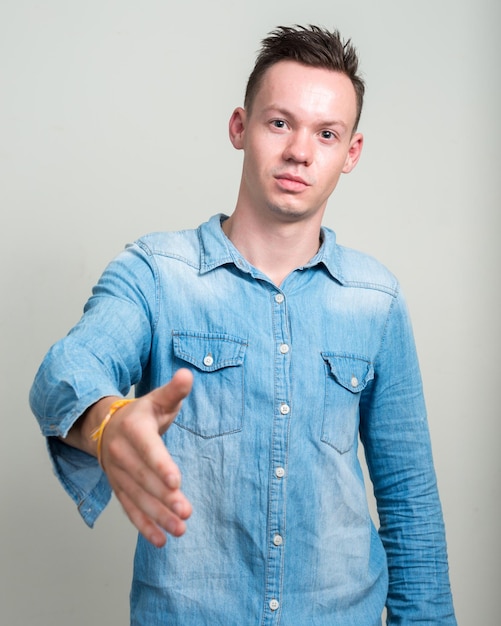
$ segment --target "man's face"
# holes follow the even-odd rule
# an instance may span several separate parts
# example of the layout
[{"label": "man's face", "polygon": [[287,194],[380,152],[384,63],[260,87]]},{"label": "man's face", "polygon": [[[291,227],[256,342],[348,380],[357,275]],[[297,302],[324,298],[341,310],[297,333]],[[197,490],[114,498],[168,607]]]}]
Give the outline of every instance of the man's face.
[{"label": "man's face", "polygon": [[291,61],[281,61],[267,70],[254,100],[250,113],[240,108],[235,111],[230,121],[230,137],[235,148],[245,150],[239,204],[247,210],[270,214],[283,221],[296,221],[316,216],[321,220],[328,199],[335,187],[341,174],[350,172],[358,161],[363,141],[362,135],[353,133],[357,107],[354,86],[346,75],[321,68],[314,68]]}]

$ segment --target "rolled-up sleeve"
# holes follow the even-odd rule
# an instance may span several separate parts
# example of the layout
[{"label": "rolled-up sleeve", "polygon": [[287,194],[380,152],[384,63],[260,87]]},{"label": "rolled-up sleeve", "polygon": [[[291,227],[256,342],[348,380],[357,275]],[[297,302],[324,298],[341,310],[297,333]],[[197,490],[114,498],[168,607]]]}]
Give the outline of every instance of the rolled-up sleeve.
[{"label": "rolled-up sleeve", "polygon": [[140,379],[149,357],[152,331],[155,322],[156,274],[150,259],[137,244],[129,247],[109,265],[101,277],[84,309],[84,314],[76,326],[49,350],[37,373],[30,392],[30,404],[45,437],[55,473],[76,504],[85,522],[91,527],[110,499],[111,490],[105,475],[94,457],[70,446],[63,441],[71,427],[87,408],[103,397],[116,395],[125,396]]}]

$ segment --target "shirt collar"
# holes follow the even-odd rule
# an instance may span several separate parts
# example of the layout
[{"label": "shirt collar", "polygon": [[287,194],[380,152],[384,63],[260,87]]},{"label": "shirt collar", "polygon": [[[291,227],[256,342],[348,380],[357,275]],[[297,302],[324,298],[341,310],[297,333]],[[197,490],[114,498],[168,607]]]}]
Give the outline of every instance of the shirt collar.
[{"label": "shirt collar", "polygon": [[[221,228],[221,224],[228,216],[221,213],[214,216],[208,221],[201,225],[199,229],[199,235],[201,246],[200,271],[203,274],[225,264],[234,264],[240,269],[254,275],[259,274],[254,267],[249,264],[226,236]],[[335,232],[326,227],[321,227],[321,245],[317,253],[303,268],[312,268],[323,265],[334,279],[341,283],[344,281],[340,265],[340,259]]]}]

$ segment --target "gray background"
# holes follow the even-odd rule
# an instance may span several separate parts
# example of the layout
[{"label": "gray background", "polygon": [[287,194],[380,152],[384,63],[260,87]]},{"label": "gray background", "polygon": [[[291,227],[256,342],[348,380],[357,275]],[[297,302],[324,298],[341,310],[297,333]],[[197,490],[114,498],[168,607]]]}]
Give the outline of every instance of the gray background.
[{"label": "gray background", "polygon": [[1,519],[0,548],[0,621],[7,626],[119,625],[128,623],[128,594],[135,534],[115,501],[90,531],[53,476],[37,426],[28,409],[26,394],[44,352],[78,320],[84,302],[106,263],[129,241],[148,231],[194,226],[216,212],[233,210],[242,159],[227,140],[227,121],[233,108],[241,104],[244,86],[260,40],[275,24],[314,23],[338,28],[358,45],[368,90],[361,128],[367,138],[362,159],[353,174],[343,177],[329,207],[324,224],[336,229],[340,241],[376,256],[399,275],[410,304],[424,378],[436,464],[448,534],[452,585],[460,625],[496,626],[500,621],[500,488],[499,422],[500,270],[500,142],[499,1],[451,0],[333,2],[329,0],[227,0],[170,2],[157,0],[0,1],[0,203],[2,214],[1,279],[1,387],[2,409],[0,443]]}]

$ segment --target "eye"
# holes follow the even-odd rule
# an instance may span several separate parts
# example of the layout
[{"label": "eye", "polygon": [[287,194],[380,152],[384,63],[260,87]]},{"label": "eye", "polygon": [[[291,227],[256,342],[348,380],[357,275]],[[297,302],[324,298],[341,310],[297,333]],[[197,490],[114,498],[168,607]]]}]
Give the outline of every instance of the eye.
[{"label": "eye", "polygon": [[280,119],[276,119],[271,121],[271,125],[275,128],[280,129],[285,129],[286,127],[286,123],[284,120]]},{"label": "eye", "polygon": [[322,139],[328,140],[332,140],[335,139],[336,136],[332,131],[328,130],[322,130],[320,134]]}]

